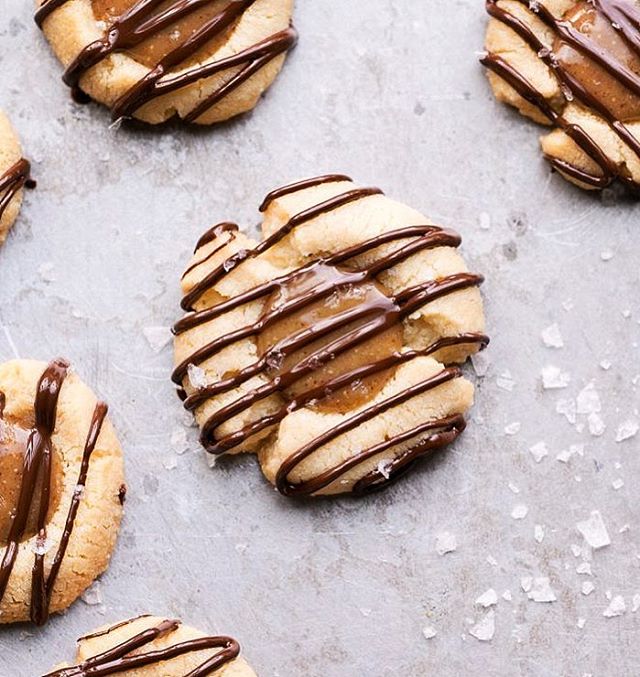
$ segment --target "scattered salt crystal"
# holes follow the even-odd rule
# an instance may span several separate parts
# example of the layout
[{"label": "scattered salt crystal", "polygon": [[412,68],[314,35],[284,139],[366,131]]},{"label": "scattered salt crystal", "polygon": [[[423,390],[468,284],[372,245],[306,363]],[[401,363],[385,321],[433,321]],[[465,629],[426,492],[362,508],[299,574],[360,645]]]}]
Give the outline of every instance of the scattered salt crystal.
[{"label": "scattered salt crystal", "polygon": [[595,388],[594,384],[592,381],[580,391],[576,399],[576,407],[577,413],[587,415],[601,411],[601,403],[599,395]]},{"label": "scattered salt crystal", "polygon": [[510,482],[508,485],[509,489],[515,494],[519,494],[520,493],[520,489],[514,483]]},{"label": "scattered salt crystal", "polygon": [[576,455],[584,456],[584,444],[573,444],[567,449],[562,451],[557,455],[556,459],[561,462],[568,463],[571,458]]},{"label": "scattered salt crystal", "polygon": [[176,428],[171,435],[170,444],[172,449],[176,454],[181,455],[185,453],[188,449],[188,442],[186,430],[183,428]]},{"label": "scattered salt crystal", "polygon": [[498,387],[506,391],[511,392],[513,391],[515,385],[515,381],[512,376],[510,372],[507,370],[500,375],[496,378],[496,383]]},{"label": "scattered salt crystal", "polygon": [[603,250],[600,255],[601,260],[605,262],[609,261],[613,258],[614,254],[611,250]]},{"label": "scattered salt crystal", "polygon": [[38,536],[35,541],[32,547],[32,552],[36,555],[43,557],[51,549],[52,545],[51,540]]},{"label": "scattered salt crystal", "polygon": [[625,319],[629,319],[631,317],[631,313],[632,314],[630,309],[624,309],[626,310],[622,311],[622,315]]},{"label": "scattered salt crystal", "polygon": [[577,529],[583,536],[586,542],[594,549],[599,549],[610,545],[611,541],[601,515],[599,511],[596,510],[591,512],[590,518],[576,524]]},{"label": "scattered salt crystal", "polygon": [[580,556],[582,552],[582,548],[578,545],[576,544],[572,544],[571,547],[572,552],[575,558]]},{"label": "scattered salt crystal", "polygon": [[564,341],[559,327],[557,323],[554,323],[542,331],[541,336],[543,342],[546,347],[556,348],[560,348],[564,347]]},{"label": "scattered salt crystal", "polygon": [[584,562],[582,563],[576,567],[576,573],[581,574],[588,575],[592,575],[592,573],[591,566],[589,562]]},{"label": "scattered salt crystal", "polygon": [[96,582],[83,593],[81,597],[82,601],[86,604],[90,606],[96,606],[103,603],[103,598],[100,583],[96,581]]},{"label": "scattered salt crystal", "polygon": [[431,626],[426,626],[423,630],[423,636],[428,640],[433,638],[437,636],[437,631]]},{"label": "scattered salt crystal", "polygon": [[475,604],[487,608],[496,605],[498,602],[498,597],[496,592],[494,589],[490,588],[475,600]]},{"label": "scattered salt crystal", "polygon": [[549,452],[545,442],[544,441],[540,441],[528,449],[537,463],[540,463],[543,459],[549,455]]},{"label": "scattered salt crystal", "polygon": [[472,355],[471,360],[474,371],[477,377],[481,378],[485,376],[489,369],[491,363],[489,358],[486,352],[480,352]]},{"label": "scattered salt crystal", "polygon": [[617,594],[611,601],[608,607],[603,611],[603,616],[607,618],[617,617],[623,615],[626,611],[626,605],[625,601],[623,597]]},{"label": "scattered salt crystal", "polygon": [[516,520],[520,520],[525,518],[528,513],[528,507],[523,504],[518,504],[512,509],[511,517]]},{"label": "scattered salt crystal", "polygon": [[498,562],[493,556],[489,555],[486,558],[487,563],[494,567],[498,567]]},{"label": "scattered salt crystal", "polygon": [[208,384],[207,377],[205,371],[201,368],[193,364],[189,364],[187,369],[188,377],[191,386],[196,389],[200,389],[205,388]]},{"label": "scattered salt crystal", "polygon": [[527,593],[528,598],[534,602],[545,603],[555,602],[557,599],[554,592],[550,586],[549,578],[545,577],[534,578],[530,589]]},{"label": "scattered salt crystal", "polygon": [[216,467],[218,458],[215,454],[207,454],[206,459],[207,457],[207,463],[210,469],[212,469]]},{"label": "scattered salt crystal", "polygon": [[622,442],[635,437],[640,429],[640,423],[635,419],[628,419],[619,425],[617,430],[615,440],[617,442]]},{"label": "scattered salt crystal", "polygon": [[619,530],[619,532],[620,534],[628,532],[630,529],[630,525],[628,524],[624,524]]},{"label": "scattered salt crystal", "polygon": [[493,639],[495,632],[495,613],[493,609],[490,609],[484,617],[469,630],[469,634],[471,635],[480,641],[490,641]]},{"label": "scattered salt crystal", "polygon": [[602,360],[599,365],[602,369],[606,371],[610,369],[612,365],[612,363],[608,360]]},{"label": "scattered salt crystal", "polygon": [[620,478],[613,480],[612,484],[613,490],[617,490],[621,489],[624,485],[624,480]]},{"label": "scattered salt crystal", "polygon": [[533,583],[533,578],[528,576],[521,578],[521,587],[524,592],[528,593],[532,589]]},{"label": "scattered salt crystal", "polygon": [[383,476],[387,480],[389,480],[391,476],[390,470],[392,461],[388,459],[385,459],[380,461],[377,465],[377,470],[379,474]]},{"label": "scattered salt crystal", "polygon": [[632,613],[633,613],[637,612],[640,608],[640,594],[634,594],[632,600]]},{"label": "scattered salt crystal", "polygon": [[603,435],[606,429],[606,425],[599,414],[594,412],[588,415],[588,425],[589,431],[592,436],[598,437]]},{"label": "scattered salt crystal", "polygon": [[587,581],[583,582],[581,587],[581,591],[583,595],[587,596],[592,593],[595,589],[595,585],[590,581]]},{"label": "scattered salt crystal", "polygon": [[536,542],[541,543],[543,540],[545,535],[544,528],[542,525],[536,524],[534,528],[534,537],[536,541]]},{"label": "scattered salt crystal", "polygon": [[513,598],[510,590],[505,590],[502,594],[502,598],[507,601],[512,601]]},{"label": "scattered salt crystal", "polygon": [[158,326],[150,326],[142,328],[143,334],[153,351],[157,353],[161,352],[171,341],[172,337],[171,331],[168,327]]},{"label": "scattered salt crystal", "polygon": [[491,225],[491,215],[485,212],[481,212],[479,216],[479,223],[480,229],[485,230],[490,229]]},{"label": "scattered salt crystal", "polygon": [[440,556],[453,552],[457,550],[457,539],[455,535],[445,531],[436,535],[436,551]]},{"label": "scattered salt crystal", "polygon": [[576,423],[576,404],[575,400],[571,399],[561,399],[556,402],[556,412],[565,416],[569,423],[574,424]]},{"label": "scattered salt crystal", "polygon": [[511,436],[516,435],[520,431],[521,427],[521,422],[515,421],[505,426],[504,431],[505,434]]},{"label": "scattered salt crystal", "polygon": [[576,624],[579,629],[583,629],[585,625],[586,621],[586,619],[582,617],[578,618],[578,619]]},{"label": "scattered salt crystal", "polygon": [[163,462],[163,466],[168,470],[172,470],[176,468],[177,466],[177,461],[176,457],[172,454],[165,458]]},{"label": "scattered salt crystal", "polygon": [[552,365],[549,365],[542,368],[542,382],[544,390],[566,388],[569,384],[571,380],[570,376],[567,372],[563,372],[560,368]]},{"label": "scattered salt crystal", "polygon": [[53,262],[45,262],[38,267],[38,273],[43,281],[48,283],[52,282],[56,280],[55,271],[55,267]]}]

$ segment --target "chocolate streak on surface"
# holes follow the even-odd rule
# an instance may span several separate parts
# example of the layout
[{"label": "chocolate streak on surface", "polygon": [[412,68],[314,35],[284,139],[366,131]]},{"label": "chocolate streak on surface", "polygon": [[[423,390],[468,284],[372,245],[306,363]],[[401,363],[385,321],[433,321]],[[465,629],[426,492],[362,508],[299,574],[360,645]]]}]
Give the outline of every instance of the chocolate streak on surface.
[{"label": "chocolate streak on surface", "polygon": [[[291,49],[297,41],[297,34],[293,26],[281,31],[238,53],[219,60],[188,68],[185,72],[171,75],[172,71],[196,54],[208,42],[225,33],[257,0],[234,0],[183,42],[165,56],[112,105],[112,119],[133,116],[137,110],[157,97],[173,92],[193,83],[236,67],[242,67],[230,79],[220,85],[184,117],[185,121],[193,122],[240,86],[275,58]],[[156,12],[165,0],[140,0],[107,28],[104,37],[86,46],[68,67],[63,77],[64,82],[77,92],[83,74],[113,53],[137,46],[161,30],[208,4],[212,0],[174,0],[170,6]],[[44,21],[69,0],[45,0],[35,14],[36,23],[42,28]]]},{"label": "chocolate streak on surface", "polygon": [[[31,606],[30,615],[32,622],[41,625],[48,621],[50,602],[54,586],[71,537],[87,477],[90,460],[107,413],[107,405],[101,402],[96,405],[83,452],[80,470],[62,535],[48,574],[45,573],[44,550],[47,538],[46,521],[49,504],[51,483],[52,439],[56,425],[59,394],[68,372],[69,364],[63,360],[55,360],[49,364],[39,381],[34,405],[35,425],[29,436],[24,461],[22,480],[17,508],[11,527],[8,542],[0,567],[0,602],[4,596],[18,553],[32,503],[36,500],[35,491],[38,478],[42,476],[42,488],[38,506],[38,533],[36,537],[36,550],[32,572]],[[4,412],[5,396],[1,393],[2,413]]]},{"label": "chocolate streak on surface", "polygon": [[[239,656],[240,646],[234,639],[227,637],[203,637],[174,644],[162,649],[150,650],[143,653],[131,653],[153,643],[157,639],[169,636],[181,626],[180,620],[164,620],[157,626],[147,629],[110,649],[86,660],[82,664],[49,673],[43,677],[102,677],[134,670],[152,665],[191,653],[213,649],[222,649],[190,672],[184,677],[204,677],[213,673]],[[114,630],[130,624],[145,616],[140,616],[115,625],[103,632],[87,636],[81,639],[89,639],[105,635]]]},{"label": "chocolate streak on surface", "polygon": [[[460,245],[460,235],[433,225],[416,225],[388,232],[324,258],[315,260],[298,269],[203,310],[190,312],[174,326],[174,333],[180,334],[251,302],[266,298],[296,281],[323,269],[325,274],[317,277],[321,281],[306,291],[294,296],[261,317],[257,323],[236,330],[217,338],[191,355],[176,367],[172,377],[188,410],[193,411],[211,398],[236,389],[251,378],[264,373],[274,358],[281,360],[319,339],[345,328],[344,333],[259,387],[219,409],[202,426],[201,441],[209,453],[222,454],[240,445],[250,437],[277,424],[290,413],[367,377],[450,346],[464,344],[486,346],[489,340],[484,334],[470,333],[441,339],[424,349],[394,353],[385,359],[353,369],[301,394],[277,411],[267,415],[220,439],[216,439],[216,430],[221,424],[275,393],[279,393],[336,357],[385,331],[431,301],[453,292],[479,285],[483,277],[469,273],[461,273],[417,285],[393,296],[358,306],[324,319],[276,343],[258,361],[215,383],[199,389],[187,397],[183,385],[189,366],[199,364],[235,342],[255,336],[273,323],[343,289],[370,282],[383,272],[421,251],[443,246],[456,247]],[[454,440],[465,428],[464,418],[460,415],[429,422],[358,454],[332,469],[300,484],[292,484],[287,478],[298,465],[321,447],[347,431],[422,393],[460,376],[460,369],[450,368],[352,416],[292,454],[282,465],[277,475],[276,486],[285,495],[310,495],[330,485],[351,469],[380,453],[426,432],[430,435],[403,452],[392,461],[385,476],[379,471],[370,472],[353,487],[354,492],[363,493],[381,488],[401,474],[419,457]],[[277,231],[253,249],[234,254],[209,274],[184,297],[183,307],[189,309],[207,291],[240,263],[259,255],[280,241],[299,225],[349,203],[382,192],[371,188],[348,191],[295,215]],[[398,240],[402,245],[363,269],[349,270],[339,267],[356,257]],[[338,174],[296,183],[271,193],[262,205],[265,209],[272,200],[292,192],[328,182],[350,180]],[[347,329],[359,320],[365,322],[354,329]],[[211,242],[210,230],[203,241]]]},{"label": "chocolate streak on surface", "polygon": [[[618,179],[637,192],[640,186],[630,175],[624,165],[619,166],[609,158],[597,142],[581,127],[566,120],[524,76],[498,54],[489,54],[481,59],[482,64],[502,78],[523,98],[538,109],[552,122],[566,133],[600,168],[602,176],[593,175],[561,159],[547,155],[546,159],[558,170],[585,184],[598,188],[604,188]],[[558,59],[523,21],[498,4],[499,0],[486,0],[487,12],[494,18],[509,27],[529,45],[557,77],[561,84],[575,99],[601,116],[624,143],[640,158],[640,141],[633,135],[622,121],[618,120],[608,107],[606,101],[590,93],[577,78],[570,74]],[[596,63],[636,95],[640,97],[640,78],[565,20],[559,20],[541,3],[534,4],[523,0],[514,0],[525,6],[563,41]],[[631,49],[640,57],[640,13],[631,3],[624,0],[594,0],[590,2],[596,10],[606,17]]]},{"label": "chocolate streak on surface", "polygon": [[2,218],[11,201],[20,189],[24,186],[31,187],[36,185],[30,181],[30,163],[25,159],[21,159],[7,170],[0,178],[0,220]]}]

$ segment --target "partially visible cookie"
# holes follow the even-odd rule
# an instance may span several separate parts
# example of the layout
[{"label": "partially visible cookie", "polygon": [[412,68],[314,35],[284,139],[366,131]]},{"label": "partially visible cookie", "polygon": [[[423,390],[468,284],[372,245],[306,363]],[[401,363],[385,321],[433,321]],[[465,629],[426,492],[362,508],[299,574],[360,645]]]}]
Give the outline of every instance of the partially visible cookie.
[{"label": "partially visible cookie", "polygon": [[635,191],[640,189],[640,4],[631,0],[486,0],[487,10],[491,16],[486,37],[486,55],[481,59],[489,72],[489,79],[496,97],[539,123],[555,127],[540,140],[545,157],[566,179],[585,189],[602,189],[618,179]]},{"label": "partially visible cookie", "polygon": [[25,359],[0,364],[0,623],[28,621],[43,625],[50,614],[66,609],[107,567],[119,528],[125,491],[121,448],[107,415],[107,406],[96,398],[62,359],[48,364]]},{"label": "partially visible cookie", "polygon": [[236,641],[228,637],[207,635],[190,627],[182,625],[180,621],[145,615],[102,628],[94,633],[79,639],[75,665],[64,664],[44,677],[97,677],[114,674],[135,677],[256,677],[254,672],[239,655],[240,647]]},{"label": "partially visible cookie", "polygon": [[155,125],[174,117],[200,124],[210,124],[222,121],[251,110],[282,68],[287,52],[295,43],[297,35],[290,25],[294,0],[168,0],[161,3],[156,0],[37,0],[36,19],[66,70],[64,80],[79,95],[87,95],[111,108],[114,119],[133,117]]},{"label": "partially visible cookie", "polygon": [[30,169],[30,163],[23,158],[20,144],[17,136],[5,114],[0,110],[0,246],[4,242],[11,227],[17,218],[22,200],[23,187],[28,180]]},{"label": "partially visible cookie", "polygon": [[176,368],[173,377],[187,406],[202,428],[201,441],[210,454],[257,452],[264,474],[285,495],[364,493],[383,487],[414,465],[417,459],[455,440],[465,427],[464,415],[473,402],[473,387],[456,366],[487,344],[479,285],[483,277],[469,272],[457,249],[462,239],[454,232],[435,225],[422,214],[383,195],[379,189],[359,187],[346,176],[334,175],[306,180],[274,191],[263,204],[262,242],[255,242],[230,223],[217,225],[202,237],[182,281],[184,318],[175,325]]}]

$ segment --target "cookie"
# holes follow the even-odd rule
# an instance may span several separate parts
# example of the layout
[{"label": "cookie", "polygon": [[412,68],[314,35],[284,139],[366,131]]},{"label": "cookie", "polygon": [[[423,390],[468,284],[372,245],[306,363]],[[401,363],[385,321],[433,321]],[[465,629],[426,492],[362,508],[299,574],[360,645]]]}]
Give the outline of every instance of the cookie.
[{"label": "cookie", "polygon": [[25,359],[0,364],[0,624],[30,620],[37,624],[45,624],[50,614],[66,609],[107,567],[119,527],[125,491],[122,454],[117,438],[107,416],[107,406],[96,398],[62,359],[47,364]]},{"label": "cookie", "polygon": [[629,0],[486,0],[486,6],[490,17],[486,40],[487,53],[481,60],[488,70],[490,82],[496,97],[537,122],[555,128],[541,139],[542,152],[552,166],[568,180],[585,189],[603,189],[618,180],[636,191],[640,186],[640,5]]},{"label": "cookie", "polygon": [[79,639],[75,666],[62,665],[44,677],[80,677],[87,676],[98,677],[112,674],[151,677],[255,677],[255,673],[239,655],[240,647],[236,641],[228,637],[210,636],[184,625],[179,621],[144,615],[103,628],[92,634]]},{"label": "cookie", "polygon": [[22,200],[23,187],[29,181],[30,165],[28,161],[22,157],[21,147],[17,136],[5,114],[0,110],[0,245],[2,245],[18,215]]},{"label": "cookie", "polygon": [[263,93],[272,83],[282,67],[287,52],[296,42],[296,33],[290,24],[293,8],[293,0],[123,0],[38,0],[36,20],[65,68],[64,81],[73,88],[77,100],[87,96],[110,107],[114,119],[133,117],[155,125],[176,116],[188,122],[210,124],[223,121],[253,109]]},{"label": "cookie", "polygon": [[218,224],[201,238],[182,280],[184,318],[174,326],[176,367],[172,377],[184,402],[201,427],[201,442],[210,454],[257,452],[265,476],[285,495],[364,493],[386,486],[423,456],[455,440],[465,427],[464,414],[472,404],[474,388],[456,365],[486,345],[479,275],[469,273],[457,250],[461,236],[435,225],[417,211],[385,197],[379,189],[358,187],[347,176],[331,175],[302,181],[272,192],[261,205],[263,241],[256,243],[231,223]]}]

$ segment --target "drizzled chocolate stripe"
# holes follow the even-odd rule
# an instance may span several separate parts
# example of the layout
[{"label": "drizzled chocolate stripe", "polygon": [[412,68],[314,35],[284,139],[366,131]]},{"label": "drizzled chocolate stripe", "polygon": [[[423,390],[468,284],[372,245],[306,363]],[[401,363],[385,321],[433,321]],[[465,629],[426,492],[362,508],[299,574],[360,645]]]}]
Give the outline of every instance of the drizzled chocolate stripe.
[{"label": "drizzled chocolate stripe", "polygon": [[[469,273],[460,273],[412,287],[397,294],[366,302],[321,320],[275,343],[254,363],[186,396],[183,385],[190,366],[200,364],[236,342],[257,336],[275,323],[342,290],[373,282],[379,275],[419,252],[438,247],[458,247],[461,239],[457,233],[431,225],[415,225],[387,232],[327,257],[315,260],[298,269],[208,308],[190,312],[174,326],[174,333],[181,334],[251,302],[268,299],[272,295],[314,275],[320,281],[309,289],[293,296],[261,317],[254,325],[243,327],[218,337],[192,354],[176,367],[172,377],[188,410],[193,411],[212,398],[232,391],[318,340],[344,330],[339,336],[267,382],[219,409],[202,425],[201,442],[210,453],[221,454],[230,451],[254,435],[275,426],[290,413],[348,387],[365,378],[396,367],[417,357],[430,355],[446,347],[464,344],[486,346],[489,340],[484,334],[472,333],[440,339],[424,350],[406,350],[340,375],[291,399],[285,406],[223,437],[215,435],[221,425],[266,398],[282,392],[334,359],[391,328],[428,303],[447,294],[479,285],[483,277]],[[418,457],[455,439],[465,427],[461,415],[430,422],[410,432],[364,451],[336,467],[303,483],[293,485],[288,479],[297,466],[323,446],[342,434],[422,393],[460,376],[459,369],[444,369],[439,374],[360,412],[291,455],[281,467],[276,480],[278,490],[287,495],[313,494],[335,482],[345,473],[376,455],[428,432],[429,436],[403,452],[382,471],[369,472],[353,489],[360,493],[380,488],[406,470]],[[188,309],[228,273],[240,264],[265,252],[302,224],[346,204],[380,193],[379,189],[366,188],[347,191],[295,215],[277,231],[252,250],[242,250],[226,259],[189,292],[183,300],[183,307]],[[278,197],[323,183],[350,180],[342,175],[330,175],[304,181],[273,191],[263,203],[263,208]],[[365,267],[356,270],[340,267],[355,258],[396,241],[400,246]],[[217,227],[207,233],[202,241],[209,244]]]},{"label": "drizzled chocolate stripe", "polygon": [[[587,185],[602,189],[618,179],[636,191],[640,185],[630,174],[627,168],[612,161],[598,143],[581,127],[568,121],[520,72],[498,54],[487,54],[480,62],[503,79],[523,98],[538,109],[553,123],[567,134],[600,168],[601,175],[591,174],[561,159],[547,155],[546,159],[557,169]],[[509,27],[530,46],[555,75],[568,96],[597,113],[640,160],[640,141],[610,109],[607,100],[591,92],[565,68],[558,58],[536,35],[526,23],[499,4],[499,0],[486,0],[487,12],[494,18]],[[516,0],[534,14],[565,43],[591,60],[634,94],[640,97],[640,77],[617,60],[614,55],[575,28],[569,21],[556,18],[542,3]],[[627,0],[591,0],[594,9],[607,19],[631,50],[640,57],[640,10]]]},{"label": "drizzled chocolate stripe", "polygon": [[[30,615],[32,622],[42,626],[48,619],[51,597],[72,533],[86,482],[90,461],[107,413],[107,405],[101,402],[96,405],[83,452],[80,470],[62,535],[48,574],[44,571],[47,534],[46,519],[50,503],[52,458],[52,439],[56,424],[59,394],[68,372],[69,363],[59,359],[50,363],[39,380],[34,406],[35,425],[28,438],[18,503],[11,525],[6,548],[0,567],[0,602],[4,597],[27,525],[27,521],[34,501],[38,501],[38,528],[32,576],[31,603]],[[0,392],[0,416],[4,415],[6,399],[4,394]],[[39,478],[42,482],[40,495],[36,497],[36,488]]]},{"label": "drizzled chocolate stripe", "polygon": [[[43,677],[100,677],[132,671],[195,652],[214,649],[220,650],[184,677],[203,677],[210,675],[238,657],[240,653],[240,646],[234,639],[222,636],[197,638],[168,646],[166,648],[133,653],[154,643],[157,639],[169,636],[180,627],[181,622],[177,620],[164,620],[159,624],[142,632],[106,651],[88,659],[80,665],[51,672]],[[105,635],[114,630],[130,624],[143,617],[138,617],[113,626],[105,631],[82,638],[88,639]]]},{"label": "drizzled chocolate stripe", "polygon": [[[133,116],[137,110],[157,97],[173,92],[196,82],[239,66],[239,71],[215,90],[184,117],[186,121],[193,122],[234,91],[271,61],[294,46],[298,35],[293,27],[281,31],[234,55],[187,69],[179,73],[172,73],[212,40],[223,35],[257,0],[234,0],[164,57],[114,103],[112,109],[113,119]],[[110,25],[102,38],[86,46],[68,67],[63,77],[64,82],[77,91],[82,77],[90,69],[113,53],[135,47],[164,29],[209,4],[213,0],[175,0],[167,7],[160,9],[166,0],[140,0]],[[45,0],[35,14],[36,22],[41,28],[48,17],[70,0]]]},{"label": "drizzled chocolate stripe", "polygon": [[20,189],[24,186],[29,184],[30,168],[30,163],[25,159],[21,159],[0,176],[0,220],[2,218],[11,201]]}]

